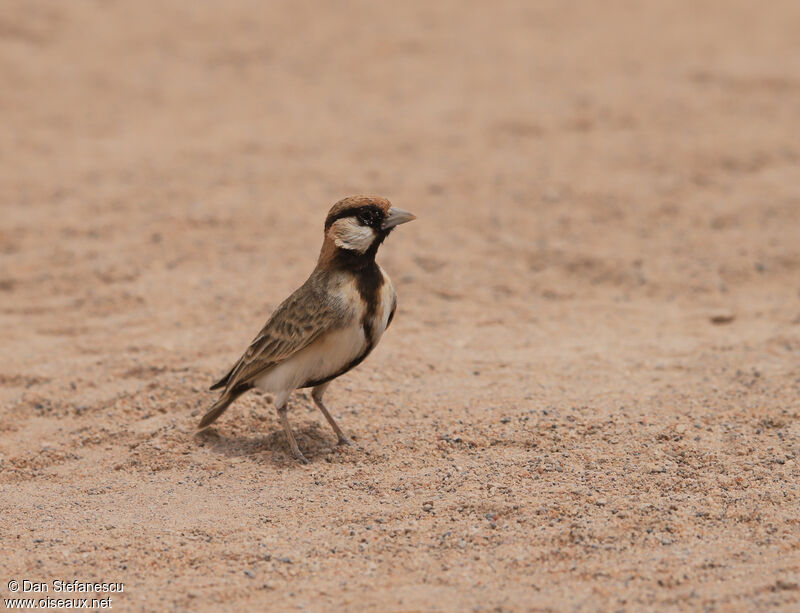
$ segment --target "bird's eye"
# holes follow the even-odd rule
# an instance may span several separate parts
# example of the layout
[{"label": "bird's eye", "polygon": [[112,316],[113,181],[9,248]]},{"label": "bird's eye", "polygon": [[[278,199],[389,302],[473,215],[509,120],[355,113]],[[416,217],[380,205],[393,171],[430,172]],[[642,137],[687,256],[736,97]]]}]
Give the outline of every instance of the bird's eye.
[{"label": "bird's eye", "polygon": [[359,222],[363,225],[370,226],[374,225],[377,219],[378,215],[373,209],[367,209],[359,210],[358,217]]}]

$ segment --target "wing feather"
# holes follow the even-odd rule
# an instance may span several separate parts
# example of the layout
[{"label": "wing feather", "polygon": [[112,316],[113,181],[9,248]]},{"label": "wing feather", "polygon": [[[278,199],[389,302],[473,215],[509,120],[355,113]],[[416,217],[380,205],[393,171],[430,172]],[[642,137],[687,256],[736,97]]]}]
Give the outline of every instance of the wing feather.
[{"label": "wing feather", "polygon": [[283,361],[310,344],[326,332],[342,325],[345,315],[330,298],[323,288],[319,287],[312,277],[279,306],[239,360],[234,365],[227,375],[211,388],[215,389],[223,386],[227,389],[250,383],[260,374]]}]

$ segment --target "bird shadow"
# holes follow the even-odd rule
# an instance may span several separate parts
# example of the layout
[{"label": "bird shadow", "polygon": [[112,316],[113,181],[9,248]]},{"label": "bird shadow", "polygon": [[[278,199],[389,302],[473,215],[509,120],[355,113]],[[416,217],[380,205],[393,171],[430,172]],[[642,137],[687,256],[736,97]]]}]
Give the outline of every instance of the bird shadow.
[{"label": "bird shadow", "polygon": [[[195,433],[195,438],[212,451],[226,457],[247,457],[259,463],[269,462],[275,465],[285,466],[286,464],[301,466],[292,456],[285,434],[282,429],[274,430],[265,436],[228,435],[213,427]],[[323,430],[317,423],[306,423],[300,426],[293,427],[293,433],[304,456],[312,463],[343,451],[342,447],[337,446],[335,436]]]}]

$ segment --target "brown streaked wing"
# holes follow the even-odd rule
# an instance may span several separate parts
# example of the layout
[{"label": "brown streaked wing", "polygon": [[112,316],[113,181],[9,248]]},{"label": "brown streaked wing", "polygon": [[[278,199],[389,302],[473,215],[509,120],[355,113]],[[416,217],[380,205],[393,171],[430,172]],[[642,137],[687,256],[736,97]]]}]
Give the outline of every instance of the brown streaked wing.
[{"label": "brown streaked wing", "polygon": [[223,379],[226,388],[231,388],[249,382],[269,368],[285,360],[308,345],[325,332],[342,324],[343,315],[326,298],[325,292],[315,286],[310,279],[279,306],[239,360],[234,366],[228,376]]}]

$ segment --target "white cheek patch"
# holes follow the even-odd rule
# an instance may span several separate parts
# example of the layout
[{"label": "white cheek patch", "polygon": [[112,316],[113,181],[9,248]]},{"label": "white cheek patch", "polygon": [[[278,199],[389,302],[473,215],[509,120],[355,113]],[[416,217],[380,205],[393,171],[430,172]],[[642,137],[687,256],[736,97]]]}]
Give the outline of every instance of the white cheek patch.
[{"label": "white cheek patch", "polygon": [[371,246],[376,237],[375,231],[371,228],[360,224],[353,218],[345,218],[336,221],[332,226],[334,241],[337,247],[358,252],[363,253]]}]

